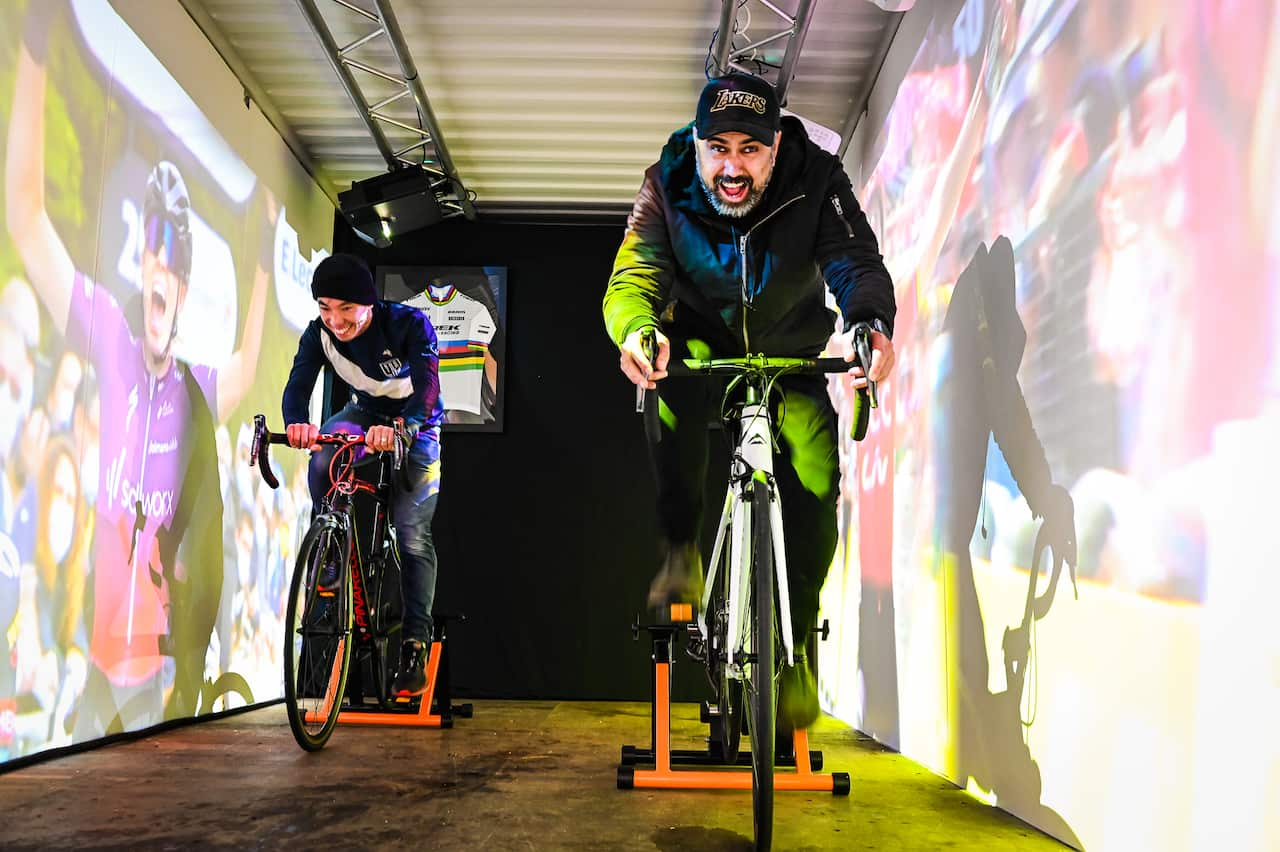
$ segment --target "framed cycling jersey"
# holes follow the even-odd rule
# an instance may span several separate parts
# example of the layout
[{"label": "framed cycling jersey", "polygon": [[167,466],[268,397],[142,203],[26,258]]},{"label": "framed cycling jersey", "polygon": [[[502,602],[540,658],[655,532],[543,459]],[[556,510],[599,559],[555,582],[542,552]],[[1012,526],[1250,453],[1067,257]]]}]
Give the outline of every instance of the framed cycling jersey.
[{"label": "framed cycling jersey", "polygon": [[438,337],[441,392],[445,408],[444,428],[448,431],[502,431],[507,272],[506,267],[414,266],[380,266],[377,270],[378,285],[384,299],[402,302],[421,309],[430,319]]}]

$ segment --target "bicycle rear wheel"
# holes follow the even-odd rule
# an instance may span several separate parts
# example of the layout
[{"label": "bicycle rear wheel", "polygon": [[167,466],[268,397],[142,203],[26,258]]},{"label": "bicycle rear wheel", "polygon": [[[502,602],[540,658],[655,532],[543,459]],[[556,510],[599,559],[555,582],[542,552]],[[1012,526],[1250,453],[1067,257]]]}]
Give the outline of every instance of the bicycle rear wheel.
[{"label": "bicycle rear wheel", "polygon": [[775,649],[774,561],[770,519],[769,485],[762,478],[753,482],[752,509],[752,542],[753,610],[751,620],[752,657],[751,674],[747,683],[753,781],[753,819],[756,850],[771,849],[773,818],[776,708]]},{"label": "bicycle rear wheel", "polygon": [[[309,530],[301,546],[292,579],[286,611],[286,631],[284,655],[284,689],[290,727],[297,742],[304,750],[315,751],[323,748],[336,725],[343,701],[351,654],[352,599],[349,566],[351,544],[348,534],[340,525],[321,517]],[[337,565],[339,581],[333,588],[323,592],[316,587],[323,567]]]}]

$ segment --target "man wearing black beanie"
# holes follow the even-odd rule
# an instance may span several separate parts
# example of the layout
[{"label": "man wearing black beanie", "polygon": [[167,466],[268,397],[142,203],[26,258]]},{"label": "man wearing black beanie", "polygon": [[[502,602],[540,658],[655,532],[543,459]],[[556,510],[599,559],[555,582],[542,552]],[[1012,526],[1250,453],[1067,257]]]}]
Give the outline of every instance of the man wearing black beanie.
[{"label": "man wearing black beanie", "polygon": [[347,254],[337,254],[325,258],[317,266],[313,274],[311,289],[313,297],[317,299],[327,298],[359,305],[373,305],[377,300],[376,290],[372,276],[367,266],[357,257]]},{"label": "man wearing black beanie", "polygon": [[[431,529],[440,483],[439,438],[444,411],[439,392],[437,335],[425,313],[411,306],[379,300],[370,269],[355,255],[335,254],[318,263],[311,280],[321,316],[305,328],[283,395],[283,414],[291,447],[313,449],[308,480],[314,505],[318,505],[331,486],[328,470],[334,448],[314,446],[319,433],[365,434],[365,444],[373,451],[391,450],[395,440],[392,422],[399,416],[416,435],[406,460],[408,484],[396,492],[391,510],[402,562],[403,636],[400,665],[392,691],[401,695],[420,695],[426,688],[425,664],[431,636],[431,611],[436,579],[436,561]],[[319,427],[311,422],[307,406],[320,370],[327,363],[352,390],[348,403]],[[333,576],[321,578],[321,584],[340,582],[335,567]]]}]

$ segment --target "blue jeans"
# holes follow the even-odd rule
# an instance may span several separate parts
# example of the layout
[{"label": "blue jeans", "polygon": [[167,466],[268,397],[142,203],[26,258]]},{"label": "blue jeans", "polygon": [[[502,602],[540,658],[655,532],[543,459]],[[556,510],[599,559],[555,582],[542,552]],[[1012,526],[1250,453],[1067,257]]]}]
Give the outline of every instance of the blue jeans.
[{"label": "blue jeans", "polygon": [[[439,441],[436,429],[419,433],[405,460],[404,474],[394,490],[390,516],[395,529],[401,560],[401,588],[404,612],[401,637],[430,643],[432,632],[431,614],[437,575],[436,557],[432,535],[432,520],[436,506],[440,482]],[[323,423],[321,433],[343,432],[362,435],[370,425],[387,425],[386,418],[366,411],[354,405],[348,405]],[[309,471],[309,485],[314,506],[318,506],[330,487],[329,464],[335,449],[329,445],[312,454]]]}]

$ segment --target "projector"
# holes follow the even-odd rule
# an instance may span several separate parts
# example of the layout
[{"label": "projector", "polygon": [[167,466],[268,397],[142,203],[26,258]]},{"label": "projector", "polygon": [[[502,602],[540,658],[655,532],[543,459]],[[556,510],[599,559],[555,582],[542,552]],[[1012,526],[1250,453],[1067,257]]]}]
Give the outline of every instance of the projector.
[{"label": "projector", "polygon": [[407,167],[361,181],[353,182],[350,190],[338,194],[339,210],[351,226],[362,238],[380,248],[389,246],[393,237],[437,223],[444,217],[432,187],[429,174],[420,167]]}]

